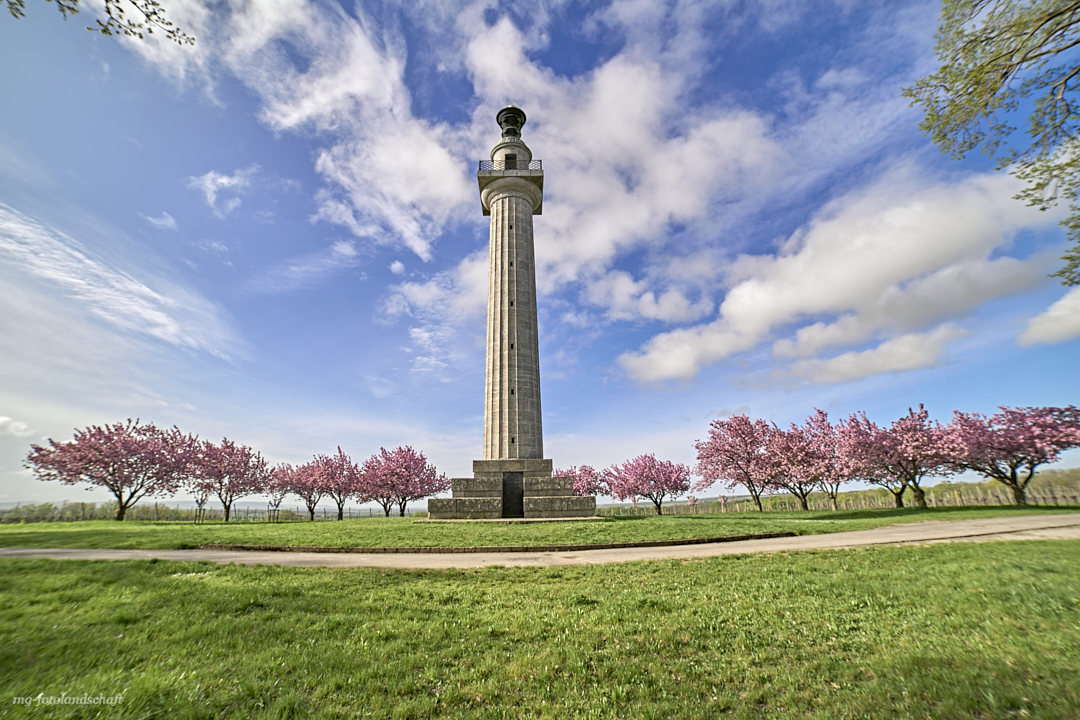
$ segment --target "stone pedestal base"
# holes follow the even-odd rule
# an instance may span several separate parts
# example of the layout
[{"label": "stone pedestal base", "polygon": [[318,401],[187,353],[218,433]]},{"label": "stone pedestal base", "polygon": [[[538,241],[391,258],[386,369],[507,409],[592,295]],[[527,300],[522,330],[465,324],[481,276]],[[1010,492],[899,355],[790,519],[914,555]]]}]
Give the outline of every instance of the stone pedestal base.
[{"label": "stone pedestal base", "polygon": [[433,519],[468,519],[589,517],[595,514],[595,496],[574,496],[573,491],[573,479],[568,477],[552,477],[552,461],[548,459],[512,459],[508,460],[478,460],[473,462],[474,478],[452,478],[452,498],[446,499],[435,498],[428,501],[428,516]]}]

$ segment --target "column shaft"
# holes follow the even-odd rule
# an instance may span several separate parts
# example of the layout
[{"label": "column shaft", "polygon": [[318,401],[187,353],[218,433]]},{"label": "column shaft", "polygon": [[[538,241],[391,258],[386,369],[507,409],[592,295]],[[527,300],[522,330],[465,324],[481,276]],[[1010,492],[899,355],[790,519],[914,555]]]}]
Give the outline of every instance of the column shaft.
[{"label": "column shaft", "polygon": [[490,200],[490,231],[484,459],[543,458],[538,336],[533,238],[533,199],[526,194],[510,189],[493,195]]}]

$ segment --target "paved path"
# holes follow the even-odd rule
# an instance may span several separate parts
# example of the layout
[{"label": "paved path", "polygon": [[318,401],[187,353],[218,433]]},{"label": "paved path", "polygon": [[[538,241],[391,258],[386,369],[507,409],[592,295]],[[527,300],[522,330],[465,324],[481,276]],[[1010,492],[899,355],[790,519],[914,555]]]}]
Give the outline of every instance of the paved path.
[{"label": "paved path", "polygon": [[490,566],[546,566],[596,564],[634,561],[708,557],[731,554],[821,549],[834,549],[916,543],[1061,538],[1080,538],[1080,513],[1074,514],[1033,515],[947,522],[908,523],[868,530],[700,545],[594,550],[559,553],[501,553],[373,554],[246,551],[110,549],[0,548],[0,557],[27,557],[78,560],[98,560],[157,559],[185,561],[208,561],[223,564],[273,565],[307,567],[372,567],[414,569],[475,568]]}]

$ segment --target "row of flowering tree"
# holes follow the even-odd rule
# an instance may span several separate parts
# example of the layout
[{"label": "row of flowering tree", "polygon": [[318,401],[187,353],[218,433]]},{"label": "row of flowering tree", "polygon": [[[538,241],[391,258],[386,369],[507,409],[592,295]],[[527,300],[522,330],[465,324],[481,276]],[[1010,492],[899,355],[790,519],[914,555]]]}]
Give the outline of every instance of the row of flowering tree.
[{"label": "row of flowering tree", "polygon": [[25,463],[41,480],[105,488],[116,498],[116,520],[123,520],[128,509],[145,497],[171,496],[183,491],[189,492],[201,510],[213,496],[221,503],[225,522],[229,520],[234,503],[240,498],[264,494],[276,510],[287,496],[296,496],[305,504],[312,520],[318,503],[325,498],[336,503],[339,521],[344,515],[344,505],[350,500],[380,503],[388,516],[395,505],[403,516],[408,503],[449,489],[449,481],[421,453],[407,446],[388,451],[384,449],[358,465],[338,447],[333,455],[316,455],[311,461],[295,467],[287,463],[271,466],[258,451],[225,438],[218,444],[182,432],[176,428],[164,429],[129,418],[127,422],[75,430],[73,440],[61,443],[49,438],[47,446],[32,445]]},{"label": "row of flowering tree", "polygon": [[712,422],[707,440],[696,442],[698,464],[696,469],[703,479],[694,487],[701,490],[716,482],[745,489],[759,511],[763,495],[788,491],[806,510],[811,492],[824,491],[836,510],[838,489],[846,482],[859,481],[885,488],[894,498],[896,507],[903,507],[903,494],[910,489],[917,507],[926,508],[924,484],[927,479],[972,471],[1009,486],[1017,505],[1026,504],[1026,489],[1039,466],[1056,461],[1065,450],[1080,447],[1080,410],[1072,406],[1064,407],[1000,408],[1001,412],[990,416],[957,411],[947,426],[931,420],[923,405],[883,428],[859,412],[833,425],[824,411],[818,410],[803,424],[784,429],[760,419],[740,415]]},{"label": "row of flowering tree", "polygon": [[653,454],[645,454],[601,471],[587,465],[577,466],[555,471],[553,475],[574,478],[574,495],[609,495],[619,500],[644,498],[652,502],[658,514],[662,514],[662,505],[665,499],[678,497],[691,490],[691,469],[684,464],[658,459]]},{"label": "row of flowering tree", "polygon": [[324,498],[331,498],[337,506],[339,520],[343,519],[345,505],[350,498],[361,503],[377,502],[388,517],[395,505],[401,516],[405,515],[408,503],[438,494],[450,489],[450,481],[445,474],[438,472],[422,453],[404,445],[389,451],[384,448],[358,465],[338,447],[334,455],[317,455],[312,461],[294,468],[289,465],[280,465],[274,470],[283,493],[297,495],[305,504],[312,520],[317,505]]}]

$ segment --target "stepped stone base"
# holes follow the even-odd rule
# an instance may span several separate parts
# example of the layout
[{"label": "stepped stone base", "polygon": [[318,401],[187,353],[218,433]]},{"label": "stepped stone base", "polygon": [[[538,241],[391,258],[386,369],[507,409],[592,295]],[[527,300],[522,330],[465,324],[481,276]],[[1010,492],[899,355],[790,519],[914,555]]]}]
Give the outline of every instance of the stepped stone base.
[{"label": "stepped stone base", "polygon": [[595,515],[596,505],[595,496],[550,496],[546,497],[524,497],[524,517],[531,518],[589,517]]},{"label": "stepped stone base", "polygon": [[496,498],[433,498],[428,501],[428,509],[429,517],[436,519],[497,519],[502,517],[502,497]]},{"label": "stepped stone base", "polygon": [[595,496],[573,496],[573,479],[569,477],[552,477],[552,461],[548,459],[508,459],[504,460],[478,460],[473,462],[474,478],[452,478],[452,498],[434,498],[428,501],[428,512],[431,519],[496,519],[506,517],[545,518],[589,517],[595,515]]}]

